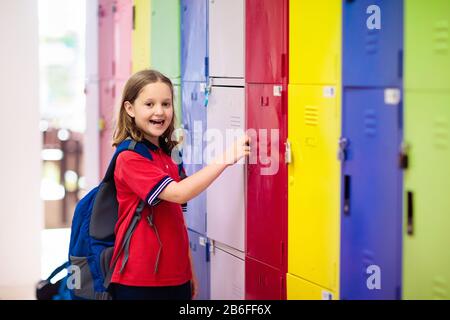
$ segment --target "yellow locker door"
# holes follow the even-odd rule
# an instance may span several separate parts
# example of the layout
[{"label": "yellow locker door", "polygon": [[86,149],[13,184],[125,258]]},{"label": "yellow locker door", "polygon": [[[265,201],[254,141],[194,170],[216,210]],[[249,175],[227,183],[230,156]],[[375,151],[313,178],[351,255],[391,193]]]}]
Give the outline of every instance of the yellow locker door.
[{"label": "yellow locker door", "polygon": [[310,282],[304,280],[296,276],[291,274],[287,274],[287,300],[320,300],[318,299],[326,300],[332,300],[337,298],[334,293],[324,288]]},{"label": "yellow locker door", "polygon": [[339,265],[340,209],[340,164],[338,158],[338,142],[340,135],[340,86],[289,85],[289,140],[291,144],[292,158],[288,167],[289,173],[289,186],[288,195],[289,199],[288,244],[288,272],[332,291],[338,297]]},{"label": "yellow locker door", "polygon": [[134,16],[132,40],[132,72],[134,73],[141,70],[150,68],[151,54],[150,46],[151,24],[151,0],[134,0]]},{"label": "yellow locker door", "polygon": [[289,82],[292,84],[325,84],[336,83],[340,81],[341,40],[342,34],[341,28],[342,14],[342,0],[290,0],[290,7],[289,12],[290,16],[289,45]]}]

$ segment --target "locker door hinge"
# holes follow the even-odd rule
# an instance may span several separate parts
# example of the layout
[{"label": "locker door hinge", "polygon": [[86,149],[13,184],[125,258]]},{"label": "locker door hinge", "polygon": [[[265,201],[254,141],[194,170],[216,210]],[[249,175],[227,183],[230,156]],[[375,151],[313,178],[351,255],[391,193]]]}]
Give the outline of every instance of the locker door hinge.
[{"label": "locker door hinge", "polygon": [[338,159],[343,162],[344,161],[346,160],[346,156],[347,150],[349,144],[349,140],[347,138],[343,137],[342,136],[339,140],[338,145],[339,150],[338,153]]},{"label": "locker door hinge", "polygon": [[205,72],[204,76],[207,77],[208,77],[209,71],[209,57],[205,57],[204,60]]},{"label": "locker door hinge", "polygon": [[136,28],[136,7],[137,6],[133,5],[132,10],[132,30],[135,30]]},{"label": "locker door hinge", "polygon": [[291,145],[289,141],[290,140],[286,140],[285,145],[285,162],[286,164],[290,164],[292,161],[292,154]]},{"label": "locker door hinge", "polygon": [[404,170],[408,169],[409,161],[408,155],[409,147],[406,143],[402,143],[401,148],[399,155],[399,168]]}]

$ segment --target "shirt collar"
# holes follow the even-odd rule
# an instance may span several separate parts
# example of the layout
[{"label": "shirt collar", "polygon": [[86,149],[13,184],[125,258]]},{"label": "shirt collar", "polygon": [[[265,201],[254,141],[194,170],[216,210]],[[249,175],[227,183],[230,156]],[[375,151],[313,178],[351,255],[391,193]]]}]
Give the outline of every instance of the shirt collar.
[{"label": "shirt collar", "polygon": [[142,141],[151,151],[155,151],[159,149],[160,148],[148,140],[144,138]]}]

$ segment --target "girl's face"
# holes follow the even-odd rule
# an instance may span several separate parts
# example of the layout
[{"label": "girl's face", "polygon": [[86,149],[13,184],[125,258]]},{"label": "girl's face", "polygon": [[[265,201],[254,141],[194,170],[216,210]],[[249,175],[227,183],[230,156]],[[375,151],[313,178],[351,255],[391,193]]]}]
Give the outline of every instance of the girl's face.
[{"label": "girl's face", "polygon": [[133,117],[138,128],[143,131],[145,138],[158,146],[158,138],[168,129],[173,117],[172,94],[169,86],[162,82],[155,82],[147,85],[143,88],[133,104],[132,104],[127,101],[125,103],[125,108],[129,116]]}]

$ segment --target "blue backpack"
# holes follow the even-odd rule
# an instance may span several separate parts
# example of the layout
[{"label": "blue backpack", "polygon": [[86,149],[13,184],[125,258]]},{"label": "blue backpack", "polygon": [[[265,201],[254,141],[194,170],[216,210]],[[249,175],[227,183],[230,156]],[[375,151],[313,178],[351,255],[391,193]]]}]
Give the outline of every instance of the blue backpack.
[{"label": "blue backpack", "polygon": [[[79,201],[76,207],[72,223],[69,253],[70,271],[72,271],[67,284],[70,290],[72,299],[103,300],[111,300],[108,290],[114,268],[119,257],[124,253],[121,270],[125,267],[129,254],[128,250],[131,238],[137,224],[141,218],[141,213],[147,203],[141,199],[132,220],[126,232],[116,257],[111,264],[115,241],[114,229],[118,218],[118,204],[116,196],[116,189],[114,179],[114,171],[117,158],[120,153],[128,150],[133,151],[152,161],[150,152],[145,144],[128,139],[118,145],[102,182]],[[179,173],[183,165],[179,164]],[[75,274],[79,273],[78,282]]]}]

